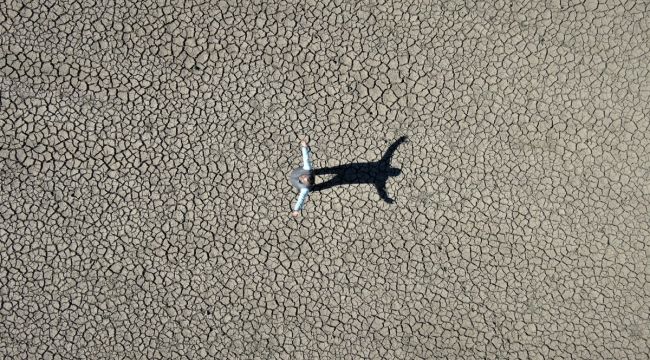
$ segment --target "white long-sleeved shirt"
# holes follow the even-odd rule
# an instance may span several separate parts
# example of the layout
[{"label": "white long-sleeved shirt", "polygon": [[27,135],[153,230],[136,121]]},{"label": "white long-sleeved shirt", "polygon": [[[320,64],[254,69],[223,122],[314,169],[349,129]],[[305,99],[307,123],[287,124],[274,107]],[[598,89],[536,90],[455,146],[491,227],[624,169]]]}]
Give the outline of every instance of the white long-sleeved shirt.
[{"label": "white long-sleeved shirt", "polygon": [[299,211],[303,209],[305,203],[309,193],[309,187],[299,181],[300,176],[305,175],[313,176],[312,164],[311,157],[311,152],[309,147],[301,147],[301,149],[303,160],[303,164],[302,168],[298,168],[293,171],[291,175],[291,181],[292,185],[300,190],[298,198],[293,208],[294,211]]}]

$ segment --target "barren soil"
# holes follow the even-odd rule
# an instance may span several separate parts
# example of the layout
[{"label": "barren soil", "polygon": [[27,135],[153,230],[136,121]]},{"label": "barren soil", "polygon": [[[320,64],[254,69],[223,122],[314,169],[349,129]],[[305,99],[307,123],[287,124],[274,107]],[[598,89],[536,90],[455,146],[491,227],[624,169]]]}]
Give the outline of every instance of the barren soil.
[{"label": "barren soil", "polygon": [[[0,4],[0,357],[11,359],[254,359],[646,359],[650,358],[650,8],[648,1],[388,1],[150,1],[10,1]],[[309,134],[315,168],[347,166],[349,182],[311,193],[300,218],[290,217],[290,207],[297,195],[286,177],[300,162],[299,139]],[[409,139],[394,149],[389,164],[402,173],[388,178],[385,190],[394,203],[385,202],[369,180],[386,174],[375,165],[402,135]]]}]

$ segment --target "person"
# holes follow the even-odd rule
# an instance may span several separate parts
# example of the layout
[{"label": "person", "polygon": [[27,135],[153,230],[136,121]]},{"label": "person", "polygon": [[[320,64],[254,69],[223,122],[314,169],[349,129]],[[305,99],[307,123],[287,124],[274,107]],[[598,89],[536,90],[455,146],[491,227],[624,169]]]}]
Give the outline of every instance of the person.
[{"label": "person", "polygon": [[300,211],[302,210],[307,199],[308,195],[314,184],[315,180],[314,172],[312,167],[311,152],[308,142],[310,138],[306,138],[300,142],[303,161],[303,165],[293,170],[290,175],[290,182],[295,188],[299,190],[299,195],[297,200],[293,207],[291,214],[294,218],[300,215]]}]

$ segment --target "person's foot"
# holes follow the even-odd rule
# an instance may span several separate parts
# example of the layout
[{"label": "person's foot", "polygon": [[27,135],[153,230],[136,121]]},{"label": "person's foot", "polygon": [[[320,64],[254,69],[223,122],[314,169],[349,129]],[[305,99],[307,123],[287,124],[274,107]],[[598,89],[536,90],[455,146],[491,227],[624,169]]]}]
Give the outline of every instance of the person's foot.
[{"label": "person's foot", "polygon": [[308,146],[309,140],[309,136],[305,136],[301,142],[300,141],[301,146],[306,147]]},{"label": "person's foot", "polygon": [[300,213],[298,211],[294,211],[290,214],[295,218],[298,217]]}]

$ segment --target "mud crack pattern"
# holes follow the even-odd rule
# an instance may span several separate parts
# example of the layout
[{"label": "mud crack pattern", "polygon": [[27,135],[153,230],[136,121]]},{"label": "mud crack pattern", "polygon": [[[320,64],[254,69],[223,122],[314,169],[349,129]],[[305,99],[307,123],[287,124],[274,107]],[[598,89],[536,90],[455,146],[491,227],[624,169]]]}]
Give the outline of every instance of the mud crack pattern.
[{"label": "mud crack pattern", "polygon": [[[9,1],[0,7],[0,355],[13,359],[304,358],[487,359],[647,359],[650,355],[649,207],[650,203],[650,9],[647,1],[457,1],[383,2],[379,0],[286,2],[52,1]],[[288,215],[297,194],[286,181],[289,171],[300,164],[299,136],[310,134],[316,168],[377,161],[398,137],[409,136],[390,160],[402,175],[390,178],[386,190],[396,203],[385,203],[371,184],[347,184],[312,193],[300,219]]]}]

